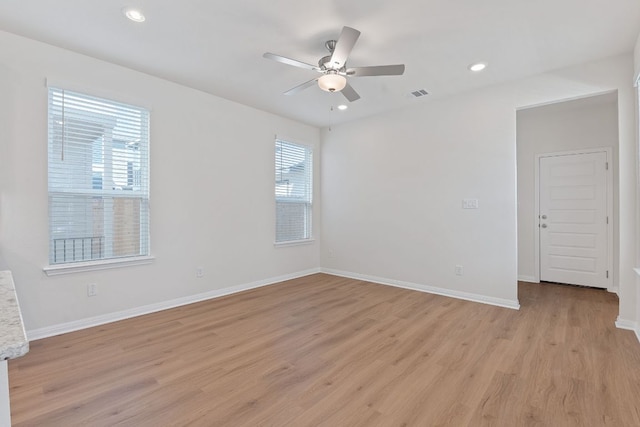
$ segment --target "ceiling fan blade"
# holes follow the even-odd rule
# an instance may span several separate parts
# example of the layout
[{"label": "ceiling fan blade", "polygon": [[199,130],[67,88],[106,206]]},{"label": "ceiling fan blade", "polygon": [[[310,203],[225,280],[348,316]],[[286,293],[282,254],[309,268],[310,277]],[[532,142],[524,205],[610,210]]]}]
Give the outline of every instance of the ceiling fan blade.
[{"label": "ceiling fan blade", "polygon": [[269,59],[289,65],[301,68],[317,71],[321,71],[319,67],[299,61],[282,56],[267,52],[262,57]]},{"label": "ceiling fan blade", "polygon": [[371,66],[363,67],[355,67],[347,69],[346,74],[350,76],[358,77],[369,76],[381,76],[402,75],[405,70],[405,64],[399,64],[397,65]]},{"label": "ceiling fan blade", "polygon": [[347,59],[360,35],[360,32],[350,27],[344,26],[338,39],[329,63],[331,68],[336,69],[342,68],[346,64]]},{"label": "ceiling fan blade", "polygon": [[286,95],[291,95],[299,92],[309,87],[313,86],[317,82],[318,78],[307,81],[283,93]]},{"label": "ceiling fan blade", "polygon": [[347,83],[345,87],[343,88],[341,92],[345,97],[348,101],[353,102],[359,99],[360,99],[360,95],[354,90],[352,86],[351,86]]}]

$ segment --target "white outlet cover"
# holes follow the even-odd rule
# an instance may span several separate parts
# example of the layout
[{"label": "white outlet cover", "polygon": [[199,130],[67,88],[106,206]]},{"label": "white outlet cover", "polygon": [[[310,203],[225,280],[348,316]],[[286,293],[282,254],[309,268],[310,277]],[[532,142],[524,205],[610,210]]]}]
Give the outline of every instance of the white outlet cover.
[{"label": "white outlet cover", "polygon": [[97,285],[96,283],[92,283],[87,285],[87,296],[91,297],[97,295]]},{"label": "white outlet cover", "polygon": [[463,209],[478,209],[479,205],[478,199],[472,198],[464,198],[462,204]]}]

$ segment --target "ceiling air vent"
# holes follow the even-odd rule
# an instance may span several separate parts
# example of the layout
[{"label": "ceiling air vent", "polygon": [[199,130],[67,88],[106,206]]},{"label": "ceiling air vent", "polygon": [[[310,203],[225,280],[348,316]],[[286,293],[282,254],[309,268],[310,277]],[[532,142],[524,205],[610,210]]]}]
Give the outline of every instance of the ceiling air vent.
[{"label": "ceiling air vent", "polygon": [[418,90],[411,92],[411,96],[412,95],[417,98],[420,97],[427,95],[428,95],[428,92],[426,90],[422,89]]}]

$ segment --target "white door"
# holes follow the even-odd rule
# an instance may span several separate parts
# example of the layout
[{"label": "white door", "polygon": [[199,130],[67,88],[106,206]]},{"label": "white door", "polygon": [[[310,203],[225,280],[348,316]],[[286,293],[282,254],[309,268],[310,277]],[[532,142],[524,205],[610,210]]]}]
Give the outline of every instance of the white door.
[{"label": "white door", "polygon": [[540,280],[545,281],[608,288],[610,283],[608,268],[609,249],[608,244],[609,219],[607,217],[607,152],[596,152],[595,153],[563,155],[544,157],[540,157],[539,172]]}]

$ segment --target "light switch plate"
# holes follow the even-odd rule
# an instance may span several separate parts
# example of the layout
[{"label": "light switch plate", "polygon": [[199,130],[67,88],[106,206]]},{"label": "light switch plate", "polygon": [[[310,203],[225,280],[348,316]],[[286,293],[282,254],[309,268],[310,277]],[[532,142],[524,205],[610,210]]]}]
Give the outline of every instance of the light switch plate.
[{"label": "light switch plate", "polygon": [[463,209],[478,209],[479,206],[478,199],[470,198],[465,198],[467,199],[463,199],[463,201],[462,205]]}]

